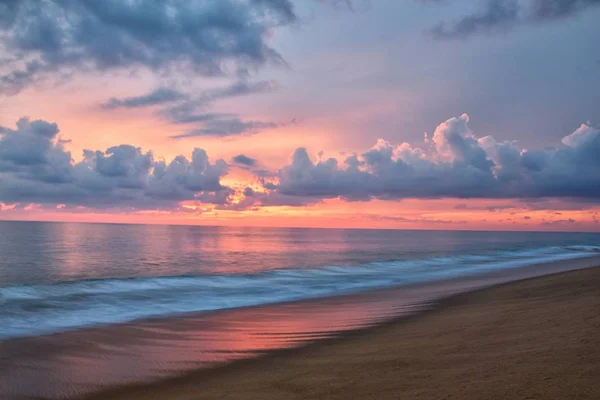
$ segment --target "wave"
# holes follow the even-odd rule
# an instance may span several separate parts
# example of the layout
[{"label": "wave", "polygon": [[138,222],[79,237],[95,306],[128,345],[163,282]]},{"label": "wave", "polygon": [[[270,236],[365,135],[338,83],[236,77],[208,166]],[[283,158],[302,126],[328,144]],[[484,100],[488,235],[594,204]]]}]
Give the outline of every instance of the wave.
[{"label": "wave", "polygon": [[0,339],[47,334],[93,325],[121,323],[138,319],[196,312],[227,309],[331,296],[367,290],[476,274],[491,271],[588,256],[600,252],[600,247],[584,245],[503,251],[486,254],[471,254],[423,259],[383,261],[351,266],[325,266],[320,268],[282,269],[253,274],[181,276],[117,279],[88,280],[24,286],[0,287]]}]

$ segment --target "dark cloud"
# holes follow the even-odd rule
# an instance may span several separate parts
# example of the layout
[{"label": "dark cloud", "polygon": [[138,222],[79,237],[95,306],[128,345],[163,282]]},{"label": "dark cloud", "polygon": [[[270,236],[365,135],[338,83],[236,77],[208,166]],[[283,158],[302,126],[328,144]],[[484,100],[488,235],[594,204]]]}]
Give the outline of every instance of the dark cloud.
[{"label": "dark cloud", "polygon": [[542,23],[570,17],[588,8],[600,5],[600,0],[486,0],[481,9],[452,23],[441,23],[432,30],[434,36],[441,39],[464,38],[481,33],[493,33],[507,30],[522,24]]},{"label": "dark cloud", "polygon": [[244,121],[237,114],[229,113],[205,112],[206,108],[218,100],[236,97],[269,92],[277,88],[276,82],[267,80],[254,82],[242,79],[228,86],[205,91],[197,95],[188,94],[178,90],[164,88],[160,88],[143,95],[119,99],[114,97],[101,106],[106,109],[127,108],[135,108],[162,105],[164,106],[155,113],[161,118],[178,125],[197,125],[186,132],[171,137],[177,139],[200,136],[217,136],[221,137],[249,133],[255,133],[261,130],[275,128],[284,124],[267,121]]},{"label": "dark cloud", "polygon": [[238,81],[227,87],[205,92],[202,97],[212,101],[226,98],[242,96],[252,94],[271,92],[278,88],[277,82],[271,80],[257,81],[254,82],[246,80],[238,80]]},{"label": "dark cloud", "polygon": [[283,63],[281,56],[265,42],[271,28],[293,22],[297,19],[291,2],[287,0],[142,0],[133,1],[111,0],[5,0],[0,3],[0,32],[3,57],[0,72],[0,92],[15,93],[32,83],[56,74],[84,71],[101,71],[138,68],[143,68],[162,73],[175,70],[180,74],[184,71],[210,75],[260,66],[269,63]]},{"label": "dark cloud", "polygon": [[513,209],[518,207],[514,204],[506,204],[486,205],[488,206],[482,205],[481,206],[475,205],[470,205],[462,203],[454,206],[454,210],[473,210],[493,212],[500,212],[504,210]]},{"label": "dark cloud", "polygon": [[232,158],[233,162],[244,166],[252,167],[256,165],[257,164],[257,160],[253,158],[247,156],[243,154],[238,154],[240,155],[237,155]]},{"label": "dark cloud", "polygon": [[230,119],[209,119],[205,121],[203,126],[198,128],[193,129],[185,133],[171,136],[171,138],[176,139],[207,136],[214,136],[223,137],[244,134],[254,134],[267,129],[273,129],[282,126],[282,124],[274,122],[254,121],[244,121],[238,118],[232,118]]},{"label": "dark cloud", "polygon": [[275,14],[274,17],[276,19],[281,19],[281,23],[290,23],[296,21],[297,19],[292,2],[289,0],[252,0],[253,3],[263,7],[263,12],[271,13]]},{"label": "dark cloud", "polygon": [[122,98],[123,99],[116,98],[112,98],[102,105],[102,107],[107,109],[126,108],[137,108],[157,105],[174,102],[188,98],[186,94],[176,90],[167,88],[158,88],[147,94],[138,96]]},{"label": "dark cloud", "polygon": [[570,218],[570,219],[563,220],[559,220],[543,222],[542,225],[555,226],[557,225],[574,224],[577,222],[575,219]]},{"label": "dark cloud", "polygon": [[516,23],[519,18],[519,5],[517,0],[487,0],[485,7],[480,12],[470,15],[464,17],[450,26],[443,23],[434,28],[432,32],[436,38],[463,38],[476,33],[494,31],[507,28]]},{"label": "dark cloud", "polygon": [[201,124],[197,127],[183,134],[174,136],[175,139],[198,136],[228,136],[265,129],[279,125],[271,122],[243,121],[236,114],[226,113],[210,113],[204,112],[205,108],[217,100],[267,92],[274,90],[278,85],[273,81],[264,81],[250,82],[246,80],[240,80],[229,86],[206,91],[196,96],[191,96],[177,104],[166,107],[156,112],[159,116],[174,124]]},{"label": "dark cloud", "polygon": [[[341,161],[335,158],[323,159],[315,163],[310,158],[305,148],[295,150],[290,164],[277,171],[277,179],[265,180],[265,188],[281,195],[316,199],[341,198],[352,201],[362,201],[374,198],[383,199],[420,198],[515,198],[528,199],[569,197],[596,202],[600,199],[600,129],[584,124],[576,131],[563,139],[564,146],[556,149],[534,150],[524,150],[509,142],[498,142],[492,137],[477,137],[468,126],[469,117],[464,115],[459,118],[453,118],[441,124],[427,141],[428,149],[415,148],[406,143],[395,146],[381,139],[371,150],[359,155],[353,155]],[[525,160],[531,159],[544,159],[543,163],[533,165]]]},{"label": "dark cloud", "polygon": [[[336,6],[343,6],[352,11],[354,11],[354,4],[358,1],[348,0],[319,0],[319,2],[323,3],[327,3]],[[362,3],[367,3],[371,0],[362,0]]]},{"label": "dark cloud", "polygon": [[155,160],[152,151],[144,152],[139,148],[128,145],[115,146],[103,151],[85,150],[81,161],[75,163],[69,152],[65,150],[56,125],[43,121],[34,121],[24,118],[17,122],[17,129],[0,128],[0,202],[10,204],[18,203],[61,204],[94,208],[113,208],[138,210],[155,209],[178,209],[182,200],[218,204],[228,204],[233,190],[221,184],[221,178],[227,174],[229,166],[223,159],[211,163],[205,150],[195,148],[190,158],[179,156],[169,163]]},{"label": "dark cloud", "polygon": [[562,18],[570,16],[591,6],[600,5],[600,0],[531,0],[531,17],[536,20],[546,20]]},{"label": "dark cloud", "polygon": [[158,114],[172,123],[184,125],[191,124],[201,124],[184,133],[172,136],[173,139],[178,139],[202,136],[214,136],[223,137],[244,134],[253,134],[266,129],[272,129],[290,124],[294,124],[295,120],[285,123],[269,121],[245,121],[235,114],[227,113],[206,113],[201,110],[216,100],[221,99],[268,92],[273,90],[278,86],[272,81],[261,81],[255,82],[239,81],[230,86],[205,92],[196,98],[160,110]]},{"label": "dark cloud", "polygon": [[183,123],[196,122],[189,116],[195,113],[200,109],[209,106],[217,100],[253,94],[270,92],[277,88],[277,83],[271,80],[257,81],[254,82],[243,79],[225,87],[205,91],[197,95],[170,88],[159,88],[142,95],[119,99],[113,97],[103,104],[102,107],[107,109],[124,108],[136,108],[153,106],[171,103],[180,103],[175,105],[167,107],[159,111],[158,114],[174,123]]},{"label": "dark cloud", "polygon": [[199,111],[195,105],[186,103],[169,107],[159,111],[160,116],[175,124],[182,124],[204,123],[208,121],[233,118],[237,117],[237,115],[232,113],[218,113],[210,112],[208,113]]},{"label": "dark cloud", "polygon": [[461,224],[465,224],[468,222],[464,220],[447,220],[433,219],[418,217],[406,217],[389,215],[373,214],[367,214],[363,217],[376,221],[382,221],[401,222],[408,223],[431,224],[446,224],[450,225]]},{"label": "dark cloud", "polygon": [[489,212],[502,212],[502,211],[516,208],[515,205],[492,205],[494,206],[489,206],[484,208]]}]

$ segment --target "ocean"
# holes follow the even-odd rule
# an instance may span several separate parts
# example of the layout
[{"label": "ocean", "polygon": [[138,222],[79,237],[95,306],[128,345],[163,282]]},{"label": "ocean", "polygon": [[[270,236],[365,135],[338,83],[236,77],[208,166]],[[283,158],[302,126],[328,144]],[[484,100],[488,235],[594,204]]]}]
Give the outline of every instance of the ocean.
[{"label": "ocean", "polygon": [[600,252],[600,234],[587,233],[361,230],[262,228],[17,222],[0,222],[0,340],[49,334],[92,326],[114,324],[146,319],[335,296],[358,292],[413,284],[586,256]]},{"label": "ocean", "polygon": [[600,234],[552,233],[298,229],[15,222],[0,222],[0,398],[9,400],[38,399],[76,399],[84,395],[124,385],[152,382],[223,363],[338,335],[422,310],[439,298],[500,283],[595,265],[600,254]]}]

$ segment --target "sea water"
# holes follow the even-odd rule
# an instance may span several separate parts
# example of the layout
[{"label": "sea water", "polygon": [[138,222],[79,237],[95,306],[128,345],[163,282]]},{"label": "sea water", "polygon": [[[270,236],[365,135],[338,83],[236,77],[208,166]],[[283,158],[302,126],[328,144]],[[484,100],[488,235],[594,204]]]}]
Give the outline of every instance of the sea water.
[{"label": "sea water", "polygon": [[42,335],[91,326],[115,324],[153,317],[161,317],[311,299],[479,274],[492,271],[522,267],[550,261],[572,259],[600,253],[600,233],[558,233],[304,229],[58,223],[0,222],[0,339]]}]

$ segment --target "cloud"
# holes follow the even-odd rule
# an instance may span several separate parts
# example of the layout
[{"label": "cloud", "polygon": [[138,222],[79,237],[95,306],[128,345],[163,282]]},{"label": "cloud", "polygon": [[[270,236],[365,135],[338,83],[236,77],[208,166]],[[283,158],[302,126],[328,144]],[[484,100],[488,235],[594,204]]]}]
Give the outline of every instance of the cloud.
[{"label": "cloud", "polygon": [[514,209],[521,206],[517,204],[505,204],[483,205],[479,206],[475,205],[470,205],[463,203],[461,203],[454,206],[454,210],[470,210],[494,212],[500,212],[505,210]]},{"label": "cloud", "polygon": [[207,115],[218,116],[219,114],[208,114],[198,111],[205,108],[218,100],[236,97],[269,92],[274,90],[277,86],[276,82],[272,81],[265,81],[249,82],[245,80],[240,80],[228,86],[203,92],[199,95],[195,96],[190,96],[186,99],[178,104],[159,110],[157,114],[172,123],[177,124],[185,124],[202,121],[206,121],[205,116]]},{"label": "cloud", "polygon": [[278,86],[276,82],[270,80],[258,81],[249,81],[245,79],[241,79],[228,86],[205,91],[195,96],[178,90],[166,88],[160,88],[139,96],[123,98],[112,98],[101,106],[106,109],[149,107],[159,105],[167,105],[156,111],[157,115],[173,124],[180,125],[196,124],[196,126],[184,133],[171,137],[177,139],[201,136],[217,136],[222,137],[247,133],[255,133],[261,130],[275,128],[285,124],[266,121],[244,121],[237,114],[229,113],[205,112],[204,110],[218,100],[236,97],[269,92],[275,90]]},{"label": "cloud", "polygon": [[567,146],[574,148],[580,147],[592,144],[600,135],[600,129],[591,126],[587,124],[582,124],[576,131],[562,139],[562,143]]},{"label": "cloud", "polygon": [[247,133],[255,133],[261,130],[274,128],[282,125],[274,122],[250,121],[242,121],[237,114],[227,113],[207,113],[202,110],[217,100],[254,94],[269,92],[276,89],[277,85],[274,81],[264,81],[250,82],[246,80],[239,80],[233,84],[225,87],[206,91],[195,97],[191,97],[177,104],[166,107],[156,112],[159,116],[174,124],[184,125],[201,123],[200,125],[182,134],[171,136],[175,139],[179,139],[200,136],[218,136],[222,137]]},{"label": "cloud", "polygon": [[237,114],[229,113],[200,112],[194,104],[184,103],[163,109],[158,112],[159,115],[174,124],[190,124],[199,122],[203,123],[210,121],[237,117]]},{"label": "cloud", "polygon": [[226,87],[205,92],[202,97],[214,101],[220,99],[242,96],[251,94],[264,93],[270,92],[278,88],[278,83],[272,80],[254,81],[254,82],[246,80],[239,80],[231,85]]},{"label": "cloud", "polygon": [[600,0],[486,0],[483,7],[479,11],[465,16],[450,24],[443,22],[430,31],[436,38],[445,39],[465,38],[480,33],[486,34],[506,31],[520,25],[550,22],[570,17],[588,8],[600,5]]},{"label": "cloud", "polygon": [[520,149],[513,142],[498,142],[492,136],[478,137],[469,127],[469,117],[465,114],[460,117],[450,119],[439,125],[432,136],[427,138],[427,149],[416,148],[406,143],[395,145],[380,139],[374,147],[359,155],[355,154],[340,160],[335,158],[321,159],[315,163],[311,160],[306,149],[300,148],[295,151],[289,164],[278,170],[275,179],[265,180],[265,188],[280,195],[311,198],[316,201],[331,198],[340,198],[351,201],[366,201],[374,198],[387,200],[407,198],[507,198],[533,199],[566,197],[595,202],[600,199],[600,130],[585,124],[562,141],[571,145],[553,149],[535,150]]},{"label": "cloud", "polygon": [[113,97],[101,106],[106,109],[127,108],[137,108],[158,105],[186,99],[188,96],[185,94],[176,90],[167,88],[158,88],[144,95],[128,97],[121,99]]},{"label": "cloud", "polygon": [[542,223],[542,225],[553,226],[557,225],[574,224],[577,222],[575,219],[569,218],[570,219],[561,220],[547,221]]},{"label": "cloud", "polygon": [[0,2],[0,32],[3,57],[0,72],[0,93],[14,94],[31,84],[57,75],[78,72],[119,70],[141,68],[159,73],[171,72],[213,75],[259,67],[268,63],[284,63],[280,55],[266,43],[270,29],[292,23],[297,19],[292,3],[287,0],[141,0],[134,1],[106,0],[12,0]]},{"label": "cloud", "polygon": [[485,7],[480,12],[466,16],[453,24],[452,26],[448,27],[443,23],[434,28],[432,32],[436,38],[463,38],[476,33],[504,29],[514,24],[519,18],[519,5],[517,0],[488,0]]},{"label": "cloud", "polygon": [[449,224],[447,225],[464,224],[468,222],[464,220],[446,220],[434,219],[419,217],[407,217],[390,215],[374,214],[365,214],[363,215],[358,215],[374,221],[386,221],[406,223],[431,224]]},{"label": "cloud", "polygon": [[194,129],[186,133],[171,136],[171,138],[176,139],[207,136],[214,136],[223,137],[250,133],[251,135],[267,129],[273,129],[284,125],[276,122],[252,121],[244,121],[238,118],[231,118],[229,119],[207,119],[202,127]]},{"label": "cloud", "polygon": [[[303,206],[334,198],[350,201],[395,200],[411,198],[520,199],[528,203],[561,199],[592,205],[600,202],[600,129],[586,123],[564,138],[560,147],[535,150],[520,149],[514,142],[500,142],[490,136],[477,136],[469,126],[469,117],[465,114],[440,123],[431,136],[426,134],[426,146],[419,148],[406,143],[395,145],[381,139],[371,148],[359,154],[351,154],[342,159],[321,157],[314,162],[305,148],[298,148],[293,154],[289,163],[276,171],[253,170],[256,180],[251,188],[226,187],[222,182],[231,166],[223,160],[211,161],[207,153],[199,148],[193,149],[190,157],[178,156],[168,163],[157,160],[152,152],[124,144],[111,147],[103,151],[84,150],[82,161],[74,162],[56,124],[23,118],[18,121],[15,129],[0,127],[0,203],[7,205],[36,203],[41,205],[127,210],[182,210],[182,202],[209,203],[223,210],[254,209],[267,206]],[[256,159],[240,154],[233,158],[233,163],[252,167],[256,165]],[[490,207],[490,211],[514,207],[500,204]],[[462,204],[456,209],[467,209]]]},{"label": "cloud", "polygon": [[136,108],[147,107],[172,103],[180,103],[160,110],[158,114],[174,123],[188,123],[190,118],[186,119],[182,114],[190,114],[194,112],[199,108],[207,107],[218,100],[223,99],[253,94],[264,93],[275,90],[278,86],[276,82],[271,80],[256,81],[252,82],[245,79],[241,79],[228,86],[205,91],[200,94],[195,96],[176,89],[162,87],[155,89],[148,93],[137,96],[123,98],[121,99],[113,97],[101,106],[106,109],[127,108]]},{"label": "cloud", "polygon": [[549,20],[567,17],[584,10],[589,7],[600,5],[600,0],[530,0],[531,15],[534,20]]},{"label": "cloud", "polygon": [[245,166],[252,167],[256,165],[257,164],[257,160],[253,158],[247,156],[243,154],[235,155],[232,159],[234,163],[239,164]]},{"label": "cloud", "polygon": [[[351,11],[354,11],[354,5],[355,1],[351,0],[318,0],[322,3],[328,3],[335,6],[339,6],[341,5],[345,7]],[[370,0],[365,0],[362,2],[366,3]]]},{"label": "cloud", "polygon": [[221,178],[227,174],[229,166],[223,159],[211,162],[205,150],[195,148],[189,158],[180,155],[170,162],[157,161],[151,151],[144,152],[139,148],[128,145],[118,145],[103,151],[84,150],[82,161],[75,163],[72,159],[70,152],[66,151],[59,137],[59,130],[56,124],[22,118],[17,123],[16,129],[0,128],[0,202],[7,204],[24,203],[33,203],[54,205],[61,204],[74,207],[81,206],[89,208],[106,209],[112,208],[136,210],[178,209],[182,201],[216,204],[228,204],[233,190],[221,184]]},{"label": "cloud", "polygon": [[281,23],[289,23],[293,22],[297,20],[297,16],[295,13],[293,3],[289,0],[252,0],[254,4],[258,5],[263,7],[263,12],[267,12],[275,14],[274,17],[277,19],[281,19]]}]

